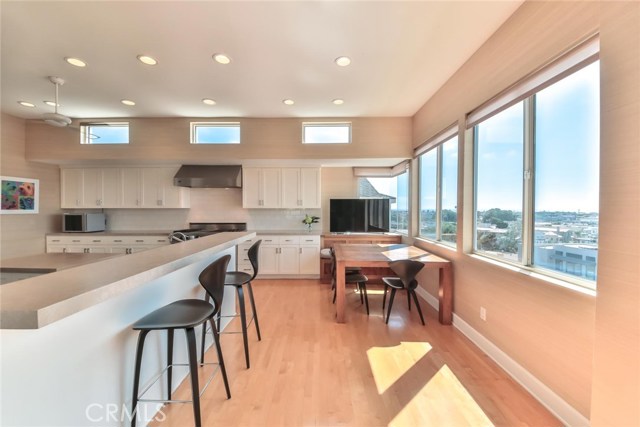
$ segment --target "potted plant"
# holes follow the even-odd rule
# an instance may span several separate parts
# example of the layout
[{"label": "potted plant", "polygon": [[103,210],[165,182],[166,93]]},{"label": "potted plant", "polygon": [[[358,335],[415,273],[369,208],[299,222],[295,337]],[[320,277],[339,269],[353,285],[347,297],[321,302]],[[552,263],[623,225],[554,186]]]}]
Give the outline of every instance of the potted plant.
[{"label": "potted plant", "polygon": [[302,222],[304,224],[307,226],[307,231],[311,233],[312,224],[318,223],[320,218],[321,217],[315,216],[313,216],[306,214]]}]

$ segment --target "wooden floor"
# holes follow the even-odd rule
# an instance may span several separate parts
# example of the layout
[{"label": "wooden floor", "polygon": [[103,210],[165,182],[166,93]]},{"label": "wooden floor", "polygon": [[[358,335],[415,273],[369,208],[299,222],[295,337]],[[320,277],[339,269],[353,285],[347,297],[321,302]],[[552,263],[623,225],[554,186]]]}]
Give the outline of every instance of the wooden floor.
[{"label": "wooden floor", "polygon": [[[421,301],[427,324],[422,327],[414,307],[409,313],[403,293],[398,294],[389,324],[385,325],[382,318],[381,291],[374,289],[370,292],[371,315],[367,317],[358,295],[349,288],[347,295],[347,324],[337,324],[334,320],[335,312],[329,287],[314,280],[263,280],[253,283],[263,339],[258,343],[254,328],[250,334],[251,369],[245,369],[241,335],[223,335],[222,344],[233,398],[227,401],[219,372],[202,397],[202,419],[205,426],[488,426],[560,426],[561,423],[452,326],[439,325],[434,309]],[[162,408],[166,418],[154,426],[193,426],[192,404],[171,404]],[[181,386],[176,397],[190,398],[188,379]],[[215,361],[215,351],[206,353],[209,360]],[[235,320],[230,328],[239,326]]]}]

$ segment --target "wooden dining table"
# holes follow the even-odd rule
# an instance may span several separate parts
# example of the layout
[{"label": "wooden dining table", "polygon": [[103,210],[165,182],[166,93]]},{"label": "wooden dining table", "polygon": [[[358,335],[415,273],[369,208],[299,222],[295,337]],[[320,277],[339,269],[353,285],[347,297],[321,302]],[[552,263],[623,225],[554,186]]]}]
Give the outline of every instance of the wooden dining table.
[{"label": "wooden dining table", "polygon": [[448,325],[452,323],[453,309],[453,278],[451,262],[414,246],[403,244],[338,244],[334,246],[336,265],[336,318],[338,323],[345,323],[345,272],[348,267],[387,267],[390,261],[409,259],[416,260],[424,263],[426,268],[439,269],[439,285],[438,289],[439,311],[439,323]]}]

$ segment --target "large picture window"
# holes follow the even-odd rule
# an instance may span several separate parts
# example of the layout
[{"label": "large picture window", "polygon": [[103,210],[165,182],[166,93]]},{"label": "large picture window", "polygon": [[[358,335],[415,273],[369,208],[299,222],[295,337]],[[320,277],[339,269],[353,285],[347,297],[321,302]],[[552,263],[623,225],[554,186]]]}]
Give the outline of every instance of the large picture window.
[{"label": "large picture window", "polygon": [[572,277],[581,279],[579,283],[594,289],[597,272],[598,236],[599,170],[599,62],[596,61],[535,91],[510,107],[482,120],[474,126],[475,171],[475,219],[474,248],[477,253],[533,268],[570,281]]},{"label": "large picture window", "polygon": [[447,139],[419,156],[419,181],[420,185],[419,202],[419,236],[425,238],[456,246],[457,236],[457,206],[458,140],[457,135]]}]

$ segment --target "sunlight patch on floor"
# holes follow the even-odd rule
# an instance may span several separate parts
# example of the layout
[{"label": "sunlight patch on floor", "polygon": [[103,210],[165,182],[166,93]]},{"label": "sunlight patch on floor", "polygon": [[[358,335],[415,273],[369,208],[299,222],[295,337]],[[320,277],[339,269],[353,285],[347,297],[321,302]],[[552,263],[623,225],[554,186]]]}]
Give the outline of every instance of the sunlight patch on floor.
[{"label": "sunlight patch on floor", "polygon": [[400,345],[393,347],[373,347],[367,350],[367,355],[377,388],[378,393],[381,395],[392,385],[406,373],[410,368],[430,351],[432,347],[429,343],[423,342],[401,342]]},{"label": "sunlight patch on floor", "polygon": [[441,418],[443,423],[458,426],[489,427],[494,425],[488,417],[461,383],[447,365],[443,365],[431,378],[399,412],[387,425],[395,427],[421,425],[426,418],[432,420]]}]

